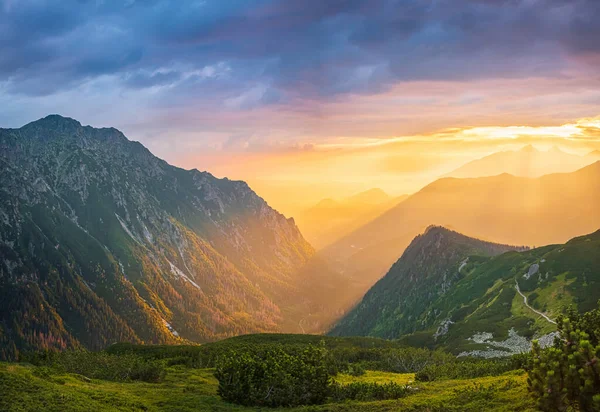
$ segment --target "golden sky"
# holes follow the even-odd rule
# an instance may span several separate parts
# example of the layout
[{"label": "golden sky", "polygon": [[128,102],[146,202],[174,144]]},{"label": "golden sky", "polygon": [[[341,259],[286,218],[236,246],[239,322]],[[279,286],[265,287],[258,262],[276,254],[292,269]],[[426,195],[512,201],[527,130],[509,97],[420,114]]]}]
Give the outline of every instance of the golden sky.
[{"label": "golden sky", "polygon": [[518,150],[529,144],[542,151],[557,147],[566,152],[582,156],[600,148],[600,117],[592,117],[552,126],[501,126],[459,127],[443,129],[432,133],[384,137],[350,137],[321,144],[312,144],[279,150],[264,151],[212,152],[205,156],[184,157],[178,161],[188,168],[203,163],[214,175],[246,180],[260,194],[285,213],[291,214],[324,198],[340,198],[371,188],[378,187],[393,195],[415,192],[427,184],[470,161],[499,151]]},{"label": "golden sky", "polygon": [[[174,165],[208,171],[220,177],[245,180],[273,205],[290,214],[294,205],[310,204],[324,197],[342,197],[377,186],[395,195],[414,191],[468,161],[497,151],[517,149],[530,142],[542,149],[555,145],[578,155],[598,148],[600,104],[600,33],[598,0],[475,1],[471,0],[424,1],[314,2],[309,8],[302,2],[271,0],[232,2],[209,0],[204,1],[124,2],[80,2],[74,7],[58,7],[41,2],[0,1],[2,25],[0,71],[0,127],[17,127],[55,112],[97,127],[115,127]],[[21,24],[34,18],[35,25]]]}]

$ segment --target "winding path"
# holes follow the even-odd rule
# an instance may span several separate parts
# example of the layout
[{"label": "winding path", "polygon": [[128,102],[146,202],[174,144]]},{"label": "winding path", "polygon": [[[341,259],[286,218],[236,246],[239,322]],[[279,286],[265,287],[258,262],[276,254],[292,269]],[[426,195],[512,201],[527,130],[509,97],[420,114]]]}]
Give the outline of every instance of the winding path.
[{"label": "winding path", "polygon": [[524,303],[530,310],[541,316],[549,322],[556,325],[556,322],[543,313],[539,311],[538,311],[530,306],[527,301],[527,297],[521,292],[518,283],[518,282],[515,278],[515,283],[517,292],[523,297]]}]

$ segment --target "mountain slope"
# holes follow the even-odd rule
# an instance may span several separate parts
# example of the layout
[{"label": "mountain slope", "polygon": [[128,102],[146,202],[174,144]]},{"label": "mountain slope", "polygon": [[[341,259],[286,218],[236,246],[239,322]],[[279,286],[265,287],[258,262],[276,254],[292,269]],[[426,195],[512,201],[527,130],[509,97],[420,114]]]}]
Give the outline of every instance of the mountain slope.
[{"label": "mountain slope", "polygon": [[494,153],[488,156],[470,162],[448,174],[448,177],[467,178],[471,178],[491,176],[507,173],[515,176],[528,177],[539,177],[546,174],[555,173],[563,173],[572,172],[590,164],[595,160],[588,156],[580,156],[564,152],[555,146],[547,151],[536,150],[533,146],[529,145],[517,151],[506,151]]},{"label": "mountain slope", "polygon": [[155,157],[139,143],[129,141],[116,129],[97,129],[82,126],[75,120],[52,115],[18,129],[0,129],[0,288],[4,302],[0,314],[0,346],[11,346],[9,355],[17,349],[57,348],[83,346],[95,349],[118,340],[164,343],[179,341],[180,337],[201,341],[256,331],[277,331],[282,323],[280,305],[298,289],[297,271],[312,257],[313,249],[303,238],[293,221],[274,211],[243,182],[218,179],[208,173],[176,168]]},{"label": "mountain slope", "polygon": [[297,223],[308,240],[318,249],[326,246],[345,236],[396,205],[408,197],[407,195],[394,198],[388,195],[380,189],[372,189],[341,200],[324,199],[314,206],[305,210],[297,216]]},{"label": "mountain slope", "polygon": [[322,251],[322,255],[344,268],[348,277],[370,278],[374,282],[385,273],[414,237],[430,225],[441,225],[477,238],[506,244],[525,245],[535,245],[564,242],[571,238],[596,230],[600,227],[600,168],[600,161],[572,173],[548,175],[533,179],[513,176],[506,174],[490,177],[471,179],[442,178],[427,186],[384,214]]},{"label": "mountain slope", "polygon": [[394,338],[413,332],[419,328],[414,321],[422,316],[431,301],[444,294],[460,279],[461,269],[472,255],[497,255],[517,248],[506,245],[500,245],[471,238],[441,227],[431,227],[414,239],[397,262],[391,268],[388,273],[369,290],[358,306],[340,321],[330,333],[334,335],[363,335]]},{"label": "mountain slope", "polygon": [[[420,346],[443,346],[457,353],[468,352],[491,356],[511,353],[529,347],[526,338],[539,337],[554,331],[557,326],[552,322],[565,306],[573,305],[583,312],[595,307],[600,293],[600,231],[570,240],[565,244],[547,246],[525,251],[511,251],[495,256],[482,256],[480,247],[470,250],[464,236],[443,230],[445,240],[434,241],[443,235],[432,236],[430,232],[416,239],[384,278],[369,291],[359,306],[333,329],[332,335],[364,335],[396,337],[412,332],[402,338],[404,342]],[[463,258],[473,250],[480,253]]]},{"label": "mountain slope", "polygon": [[586,157],[587,157],[593,161],[595,161],[600,160],[600,150],[594,150],[586,155]]}]

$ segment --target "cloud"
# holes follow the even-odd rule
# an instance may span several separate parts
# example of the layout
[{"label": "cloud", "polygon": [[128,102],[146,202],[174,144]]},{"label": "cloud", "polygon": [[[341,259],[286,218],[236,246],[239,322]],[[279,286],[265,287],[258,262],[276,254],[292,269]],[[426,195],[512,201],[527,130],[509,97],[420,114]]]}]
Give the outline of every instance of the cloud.
[{"label": "cloud", "polygon": [[[600,3],[596,0],[326,0],[289,1],[285,0],[82,0],[67,2],[56,0],[0,0],[0,101],[5,109],[0,115],[0,125],[15,127],[48,113],[61,112],[95,125],[118,126],[132,137],[164,152],[210,147],[225,150],[242,147],[249,151],[268,151],[275,147],[302,147],[306,144],[336,143],[355,138],[369,139],[426,133],[451,127],[555,123],[598,114],[600,47]],[[250,136],[242,143],[227,142],[230,136]]]},{"label": "cloud", "polygon": [[[52,79],[56,89],[74,87],[78,80],[106,74],[121,74],[123,78],[135,78],[130,71],[143,70],[153,72],[172,63],[201,67],[227,61],[240,83],[249,84],[259,79],[269,82],[282,98],[308,94],[326,96],[357,92],[362,93],[378,92],[394,82],[433,79],[489,78],[499,76],[525,76],[541,72],[551,76],[569,63],[569,57],[599,53],[599,7],[596,0],[540,0],[527,2],[466,0],[419,0],[327,1],[291,2],[282,0],[186,1],[153,0],[142,2],[110,0],[69,3],[47,0],[25,0],[7,3],[0,9],[0,44],[6,57],[0,60],[0,78],[12,79],[12,92],[34,93],[31,85],[37,77],[41,88],[50,71],[62,73],[65,80],[60,82],[56,73]],[[140,81],[135,87],[154,86],[153,82]]]}]

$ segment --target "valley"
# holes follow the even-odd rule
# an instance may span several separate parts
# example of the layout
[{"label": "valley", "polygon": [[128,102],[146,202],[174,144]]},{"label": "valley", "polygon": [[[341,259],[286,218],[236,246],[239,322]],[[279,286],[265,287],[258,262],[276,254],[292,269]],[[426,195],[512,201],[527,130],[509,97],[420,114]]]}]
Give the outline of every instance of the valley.
[{"label": "valley", "polygon": [[[513,300],[512,308],[494,321],[494,339],[505,339],[511,329],[528,338],[547,330],[535,315],[555,317],[560,308],[546,298],[563,279],[570,288],[561,293],[564,305],[578,302],[587,311],[595,295],[582,301],[583,288],[575,289],[579,275],[566,266],[562,272],[546,270],[537,283],[513,277],[516,271],[528,271],[527,264],[542,272],[549,264],[533,257],[546,248],[529,250],[524,245],[552,243],[573,233],[585,233],[600,224],[600,213],[592,207],[600,191],[600,162],[573,172],[526,179],[503,174],[489,178],[441,178],[411,196],[392,197],[377,188],[340,201],[323,201],[308,213],[300,225],[311,225],[334,243],[317,251],[304,239],[294,220],[278,213],[243,182],[214,178],[210,173],[176,168],[157,158],[137,142],[131,142],[115,128],[95,129],[68,118],[52,115],[18,129],[0,129],[2,172],[2,295],[10,310],[3,312],[0,324],[3,359],[15,359],[21,350],[87,348],[97,350],[116,340],[143,343],[205,342],[252,332],[293,332],[375,336],[398,339],[420,346],[442,346],[458,353],[465,349],[480,350],[482,345],[465,343],[472,333],[488,332],[467,327],[486,312],[495,313],[496,303]],[[584,270],[587,282],[596,282],[596,261],[588,259]],[[520,201],[495,202],[490,188]],[[560,216],[570,216],[563,224],[543,225],[545,221],[560,222]],[[510,297],[523,292],[521,304]],[[454,230],[430,226],[442,222]],[[510,277],[521,289],[507,285]],[[477,239],[502,240],[504,245]],[[497,272],[496,264],[503,266],[505,273]],[[543,208],[553,198],[553,208]],[[474,239],[458,233],[463,229]],[[88,331],[96,330],[93,340]]]},{"label": "valley", "polygon": [[[19,363],[0,363],[0,390],[0,410],[84,410],[92,403],[97,410],[252,410],[255,406],[284,407],[288,410],[323,410],[501,410],[509,398],[521,411],[535,410],[533,399],[522,396],[533,373],[528,359],[531,347],[547,350],[564,330],[564,313],[592,313],[600,296],[600,231],[590,230],[600,224],[596,203],[600,185],[600,161],[575,171],[532,178],[502,174],[488,178],[440,178],[411,196],[392,197],[377,188],[342,200],[324,200],[297,219],[319,247],[314,249],[294,221],[273,209],[244,182],[216,178],[209,173],[173,167],[115,129],[84,126],[73,119],[52,115],[17,129],[0,129],[1,191],[0,262],[0,359]],[[497,192],[510,195],[510,203],[493,198]],[[551,244],[582,231],[582,236]]]}]

